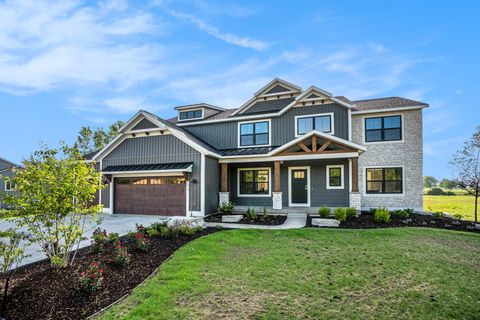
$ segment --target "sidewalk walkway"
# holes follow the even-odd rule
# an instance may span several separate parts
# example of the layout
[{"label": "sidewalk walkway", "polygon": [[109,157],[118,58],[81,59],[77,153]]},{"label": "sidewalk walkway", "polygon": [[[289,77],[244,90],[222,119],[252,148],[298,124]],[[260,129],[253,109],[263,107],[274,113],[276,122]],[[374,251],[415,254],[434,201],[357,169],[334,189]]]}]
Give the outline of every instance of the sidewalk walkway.
[{"label": "sidewalk walkway", "polygon": [[306,226],[307,216],[306,214],[296,214],[292,213],[287,215],[287,220],[281,225],[255,225],[247,224],[225,223],[210,222],[206,224],[210,227],[220,226],[224,228],[235,229],[254,229],[277,230],[282,230],[302,228]]}]

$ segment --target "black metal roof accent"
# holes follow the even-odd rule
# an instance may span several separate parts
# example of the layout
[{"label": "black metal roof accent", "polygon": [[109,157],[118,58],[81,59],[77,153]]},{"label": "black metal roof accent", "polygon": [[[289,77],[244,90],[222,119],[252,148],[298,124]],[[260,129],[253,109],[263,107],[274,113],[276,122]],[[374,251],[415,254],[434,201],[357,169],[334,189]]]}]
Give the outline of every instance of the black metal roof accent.
[{"label": "black metal roof accent", "polygon": [[190,162],[186,162],[184,163],[173,163],[153,164],[131,165],[127,165],[107,166],[103,171],[104,173],[113,172],[118,172],[141,171],[146,171],[169,170],[181,170],[188,169],[194,163]]},{"label": "black metal roof accent", "polygon": [[277,148],[277,146],[271,146],[267,147],[254,147],[244,148],[230,149],[220,150],[221,155],[224,156],[231,156],[252,155],[256,155],[267,154],[271,151]]}]

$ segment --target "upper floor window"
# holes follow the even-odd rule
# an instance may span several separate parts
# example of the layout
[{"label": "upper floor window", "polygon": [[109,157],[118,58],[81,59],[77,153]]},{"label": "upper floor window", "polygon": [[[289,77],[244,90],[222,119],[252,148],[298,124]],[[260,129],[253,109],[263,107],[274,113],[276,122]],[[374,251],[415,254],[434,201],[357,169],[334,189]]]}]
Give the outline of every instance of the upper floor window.
[{"label": "upper floor window", "polygon": [[239,146],[254,146],[269,145],[270,125],[270,121],[259,121],[257,122],[240,123],[239,128]]},{"label": "upper floor window", "polygon": [[182,120],[186,120],[202,118],[202,110],[200,109],[197,110],[183,111],[182,110],[179,114],[179,119]]},{"label": "upper floor window", "polygon": [[393,194],[397,193],[401,194],[403,191],[403,171],[401,167],[397,167],[395,168],[370,168],[366,169],[366,193],[371,194]]},{"label": "upper floor window", "polygon": [[376,117],[372,118],[365,118],[365,142],[389,141],[402,140],[401,116],[399,115],[397,116]]},{"label": "upper floor window", "polygon": [[319,115],[299,116],[296,117],[296,134],[297,136],[305,134],[312,130],[316,130],[322,132],[329,133],[333,133],[333,121],[332,123],[333,114],[323,114]]}]

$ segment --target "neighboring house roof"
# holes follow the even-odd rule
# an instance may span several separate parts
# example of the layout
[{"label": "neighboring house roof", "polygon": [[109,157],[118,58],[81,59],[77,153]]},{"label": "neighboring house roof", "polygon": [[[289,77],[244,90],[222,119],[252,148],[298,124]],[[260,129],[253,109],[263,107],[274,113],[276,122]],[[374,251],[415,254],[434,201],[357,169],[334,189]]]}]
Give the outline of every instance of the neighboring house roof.
[{"label": "neighboring house roof", "polygon": [[98,150],[96,150],[86,154],[83,156],[85,160],[92,160],[96,154],[100,152],[102,150],[100,149]]},{"label": "neighboring house roof", "polygon": [[375,110],[382,110],[395,108],[406,107],[414,107],[423,106],[427,108],[428,104],[418,101],[405,98],[397,97],[387,97],[385,98],[380,98],[360,100],[353,101],[354,107],[354,111]]},{"label": "neighboring house roof", "polygon": [[187,162],[183,163],[174,163],[158,164],[136,165],[122,165],[110,166],[106,167],[103,171],[104,173],[115,172],[121,172],[144,171],[176,171],[187,170],[194,164],[191,162]]},{"label": "neighboring house roof", "polygon": [[196,104],[184,105],[175,107],[174,109],[177,110],[189,109],[198,108],[202,107],[216,110],[220,111],[224,111],[227,109],[220,107],[205,103],[198,103]]},{"label": "neighboring house roof", "polygon": [[17,164],[5,159],[5,158],[0,157],[0,161],[7,163],[10,167],[19,167],[17,168],[21,167],[21,166]]}]

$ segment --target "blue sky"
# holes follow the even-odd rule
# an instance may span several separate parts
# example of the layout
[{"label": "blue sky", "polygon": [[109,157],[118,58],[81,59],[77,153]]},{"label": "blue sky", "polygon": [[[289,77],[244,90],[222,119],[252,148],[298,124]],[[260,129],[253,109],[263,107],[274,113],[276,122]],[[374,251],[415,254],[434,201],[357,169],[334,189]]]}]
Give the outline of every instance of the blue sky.
[{"label": "blue sky", "polygon": [[40,141],[54,146],[62,139],[72,144],[81,125],[106,126],[116,120],[127,120],[141,107],[164,117],[173,116],[175,105],[205,102],[229,108],[238,107],[275,76],[305,87],[314,85],[338,95],[345,95],[352,100],[388,96],[401,96],[427,102],[431,107],[424,112],[424,174],[450,178],[448,163],[452,154],[480,123],[479,88],[478,84],[480,24],[477,15],[480,5],[472,1],[442,2],[392,1],[242,1],[235,2],[213,1],[135,1],[67,2],[39,1],[0,1],[0,103],[3,133],[0,139],[0,156],[19,162],[37,148]]}]

